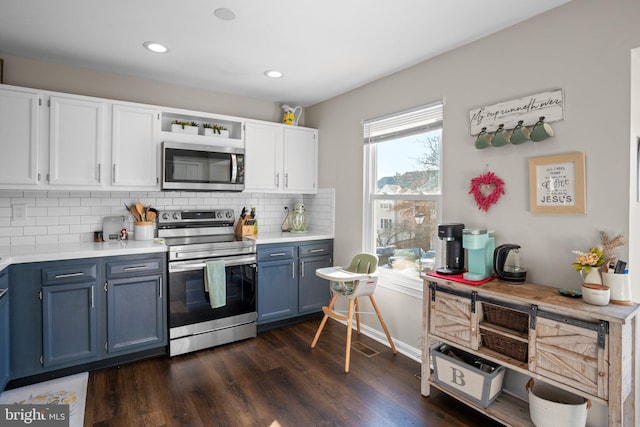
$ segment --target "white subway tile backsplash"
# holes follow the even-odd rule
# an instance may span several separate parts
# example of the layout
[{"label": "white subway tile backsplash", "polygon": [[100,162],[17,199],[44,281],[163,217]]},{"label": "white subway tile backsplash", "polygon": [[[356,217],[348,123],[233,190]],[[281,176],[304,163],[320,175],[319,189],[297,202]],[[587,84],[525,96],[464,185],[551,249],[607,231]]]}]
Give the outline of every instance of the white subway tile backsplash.
[{"label": "white subway tile backsplash", "polygon": [[26,226],[24,227],[23,228],[23,234],[26,236],[36,235],[35,236],[48,234],[47,233],[47,227],[43,226]]},{"label": "white subway tile backsplash", "polygon": [[59,199],[57,198],[49,198],[45,196],[43,197],[39,197],[35,199],[35,206],[38,207],[58,207],[59,205]]},{"label": "white subway tile backsplash", "polygon": [[11,246],[30,245],[34,245],[36,241],[36,237],[34,236],[18,236],[16,237],[11,237],[10,244]]},{"label": "white subway tile backsplash", "polygon": [[62,217],[70,215],[70,211],[69,207],[58,207],[56,208],[48,208],[47,211],[47,216],[53,216]]},{"label": "white subway tile backsplash", "polygon": [[47,227],[47,234],[52,235],[64,235],[69,233],[69,225],[60,225],[56,226],[51,226]]},{"label": "white subway tile backsplash", "polygon": [[51,216],[53,217],[46,216],[42,216],[44,217],[37,217],[36,220],[36,224],[42,226],[51,226],[58,225],[59,223],[59,217]]},{"label": "white subway tile backsplash", "polygon": [[[285,206],[291,209],[297,201],[305,202],[310,230],[332,234],[335,211],[335,189],[320,189],[316,195],[274,194],[254,193],[168,192],[125,192],[55,191],[24,191],[0,190],[0,246],[42,244],[87,241],[93,241],[93,232],[102,230],[102,224],[104,216],[116,216],[121,215],[131,218],[124,205],[130,205],[138,201],[159,210],[182,209],[201,209],[232,208],[238,217],[243,207],[256,209],[260,232],[278,232],[286,215]],[[16,204],[27,204],[27,221],[15,222],[11,220],[12,211],[11,207]]]}]

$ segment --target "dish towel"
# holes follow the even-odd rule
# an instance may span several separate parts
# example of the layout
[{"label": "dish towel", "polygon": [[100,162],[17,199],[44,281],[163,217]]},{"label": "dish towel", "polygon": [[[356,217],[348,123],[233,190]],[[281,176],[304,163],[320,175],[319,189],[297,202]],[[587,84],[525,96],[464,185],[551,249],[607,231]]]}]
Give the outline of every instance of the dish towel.
[{"label": "dish towel", "polygon": [[225,262],[221,260],[219,261],[210,261],[206,262],[205,273],[205,289],[209,294],[210,304],[212,308],[218,308],[226,305],[226,283]]}]

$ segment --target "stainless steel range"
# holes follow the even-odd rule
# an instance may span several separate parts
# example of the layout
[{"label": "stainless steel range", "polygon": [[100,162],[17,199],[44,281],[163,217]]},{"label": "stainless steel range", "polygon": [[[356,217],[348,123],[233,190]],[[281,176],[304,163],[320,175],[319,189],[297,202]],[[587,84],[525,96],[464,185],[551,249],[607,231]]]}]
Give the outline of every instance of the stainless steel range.
[{"label": "stainless steel range", "polygon": [[[169,248],[168,276],[169,302],[169,355],[173,356],[256,336],[256,242],[234,236],[235,213],[230,208],[201,211],[161,211],[158,217],[158,237],[164,238]],[[222,307],[212,308],[208,290],[205,286],[207,262],[224,260],[226,302]]]}]

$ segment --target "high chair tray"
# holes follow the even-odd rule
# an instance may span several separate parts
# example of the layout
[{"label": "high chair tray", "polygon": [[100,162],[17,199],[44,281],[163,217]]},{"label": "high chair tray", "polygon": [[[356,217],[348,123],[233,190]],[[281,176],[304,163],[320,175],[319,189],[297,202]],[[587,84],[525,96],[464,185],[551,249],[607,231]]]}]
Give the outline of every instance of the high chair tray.
[{"label": "high chair tray", "polygon": [[340,282],[351,281],[363,280],[367,279],[372,276],[368,274],[354,273],[344,270],[343,267],[328,267],[326,268],[321,268],[316,270],[316,275],[325,279],[332,281]]}]

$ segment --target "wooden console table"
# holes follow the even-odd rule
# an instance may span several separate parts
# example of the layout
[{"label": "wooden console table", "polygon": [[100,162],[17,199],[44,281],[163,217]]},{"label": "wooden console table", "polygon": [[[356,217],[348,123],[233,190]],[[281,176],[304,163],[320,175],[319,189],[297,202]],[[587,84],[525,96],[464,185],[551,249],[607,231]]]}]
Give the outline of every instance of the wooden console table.
[{"label": "wooden console table", "polygon": [[[639,421],[635,411],[636,400],[635,383],[636,334],[640,305],[623,306],[619,305],[597,306],[586,304],[580,299],[561,296],[556,288],[528,283],[520,285],[507,284],[494,281],[476,287],[424,275],[424,289],[421,393],[428,397],[432,386],[471,406],[490,417],[510,426],[532,426],[527,403],[504,392],[489,407],[483,408],[454,391],[436,383],[430,368],[431,346],[437,343],[445,343],[499,364],[519,373],[556,386],[604,405],[608,408],[609,426],[635,427]],[[486,307],[497,307],[501,310],[511,310],[519,316],[526,316],[526,332],[513,330],[508,327],[492,324],[485,315]],[[528,347],[527,356],[520,360],[489,347],[482,335],[493,334]]]}]

